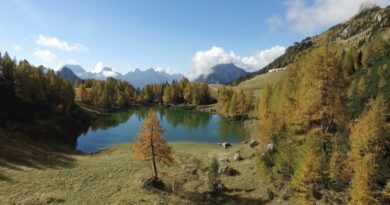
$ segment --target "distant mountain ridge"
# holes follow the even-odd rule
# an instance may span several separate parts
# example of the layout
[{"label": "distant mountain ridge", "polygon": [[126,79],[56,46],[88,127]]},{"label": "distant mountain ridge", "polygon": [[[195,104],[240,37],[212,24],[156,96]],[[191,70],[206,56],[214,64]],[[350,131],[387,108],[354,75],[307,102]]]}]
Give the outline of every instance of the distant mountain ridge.
[{"label": "distant mountain ridge", "polygon": [[206,75],[203,74],[196,79],[195,81],[200,82],[204,82],[210,84],[225,84],[230,82],[240,77],[245,76],[249,73],[248,72],[232,63],[228,63],[230,64],[219,64],[212,67],[212,71],[210,74]]},{"label": "distant mountain ridge", "polygon": [[177,81],[184,77],[183,75],[179,74],[169,74],[163,71],[157,71],[152,68],[142,71],[139,69],[135,69],[134,71],[130,71],[124,75],[118,72],[115,72],[112,68],[108,67],[104,67],[100,72],[89,72],[84,69],[79,65],[65,65],[58,71],[61,71],[65,69],[66,75],[61,72],[62,77],[72,81],[76,78],[74,76],[70,77],[71,75],[69,71],[74,75],[80,79],[92,79],[103,80],[107,78],[107,77],[111,77],[129,82],[134,86],[140,88],[144,87],[146,84],[157,83],[161,83],[168,82]]},{"label": "distant mountain ridge", "polygon": [[73,70],[65,66],[63,67],[58,71],[57,70],[57,75],[64,79],[70,80],[69,81],[73,84],[77,81],[82,79],[80,78],[75,74],[73,73],[75,72],[71,71]]},{"label": "distant mountain ridge", "polygon": [[161,83],[168,82],[177,81],[184,77],[183,75],[179,74],[169,74],[163,71],[157,71],[152,68],[150,68],[142,72],[140,69],[136,69],[127,73],[123,75],[121,79],[131,83],[136,87],[142,87],[147,84],[156,83]]}]

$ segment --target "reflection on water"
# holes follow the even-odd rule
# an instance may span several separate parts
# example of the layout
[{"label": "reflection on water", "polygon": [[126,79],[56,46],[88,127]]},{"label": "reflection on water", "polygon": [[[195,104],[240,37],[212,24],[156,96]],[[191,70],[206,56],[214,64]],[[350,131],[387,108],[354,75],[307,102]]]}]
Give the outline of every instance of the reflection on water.
[{"label": "reflection on water", "polygon": [[[240,122],[226,120],[216,115],[202,112],[182,110],[158,109],[157,112],[165,132],[164,137],[168,142],[183,141],[189,141],[210,143],[214,143],[222,141],[236,142],[244,140],[244,132]],[[130,142],[134,140],[136,135],[150,108],[144,107],[140,108],[133,108],[107,116],[96,121],[87,132],[83,134],[78,138],[77,149],[87,152],[91,152],[99,150],[115,144]]]}]

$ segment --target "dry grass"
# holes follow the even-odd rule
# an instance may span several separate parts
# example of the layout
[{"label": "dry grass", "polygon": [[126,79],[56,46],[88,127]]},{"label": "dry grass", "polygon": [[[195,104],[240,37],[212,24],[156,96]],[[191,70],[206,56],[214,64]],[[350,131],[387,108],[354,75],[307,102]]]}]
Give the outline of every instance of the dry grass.
[{"label": "dry grass", "polygon": [[[229,158],[231,162],[222,162],[221,165],[228,165],[240,171],[240,176],[221,176],[222,181],[229,190],[224,193],[223,202],[229,204],[262,204],[267,197],[265,191],[266,187],[259,181],[256,165],[256,157],[249,157],[257,152],[255,148],[249,148],[247,144],[238,144],[226,150],[217,145],[210,144],[175,143],[171,145],[175,152],[176,164],[170,167],[159,166],[160,175],[164,182],[174,189],[172,193],[153,192],[140,187],[141,181],[151,176],[151,171],[149,163],[140,163],[133,158],[131,151],[131,144],[124,144],[116,146],[92,155],[88,155],[73,153],[55,153],[51,151],[39,150],[34,153],[41,153],[41,158],[34,163],[38,166],[31,166],[27,163],[10,162],[5,165],[0,166],[0,204],[208,204],[207,195],[207,168],[210,161],[213,156]],[[236,162],[231,159],[238,150],[245,159],[240,162]],[[44,162],[51,160],[59,155],[63,156],[60,161]],[[25,146],[20,144],[13,147]],[[1,157],[3,161],[4,153]]]},{"label": "dry grass", "polygon": [[[240,90],[241,89],[245,91],[253,90],[256,97],[258,97],[263,89],[269,84],[273,84],[277,83],[283,74],[287,72],[284,71],[280,71],[278,72],[274,72],[263,74],[242,82],[239,85],[231,87],[236,90]],[[210,92],[212,97],[217,98],[218,94],[218,89],[219,89],[224,85],[215,84],[211,84],[209,85],[210,89]]]},{"label": "dry grass", "polygon": [[273,72],[260,75],[257,76],[251,79],[241,82],[237,87],[237,89],[249,90],[253,90],[255,95],[258,96],[263,89],[269,84],[274,84],[278,82],[281,76],[285,73],[287,73],[284,71],[280,71],[276,72]]}]

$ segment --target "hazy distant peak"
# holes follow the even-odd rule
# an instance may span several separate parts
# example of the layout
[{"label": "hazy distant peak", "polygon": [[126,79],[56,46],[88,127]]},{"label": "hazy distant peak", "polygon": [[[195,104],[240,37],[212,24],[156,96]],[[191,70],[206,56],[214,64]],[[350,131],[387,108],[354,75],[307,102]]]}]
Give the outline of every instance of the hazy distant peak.
[{"label": "hazy distant peak", "polygon": [[67,68],[71,70],[72,70],[73,73],[77,75],[80,75],[86,72],[83,68],[82,66],[78,65],[70,64],[68,64],[63,66],[58,70],[60,71],[64,68],[66,67]]},{"label": "hazy distant peak", "polygon": [[108,71],[113,71],[113,69],[109,67],[104,67],[101,71],[101,72]]},{"label": "hazy distant peak", "polygon": [[211,68],[212,72],[211,73],[206,75],[201,75],[198,79],[197,77],[196,81],[201,82],[210,83],[210,84],[214,83],[221,84],[225,84],[230,82],[240,77],[244,76],[248,74],[248,72],[232,63],[228,63],[226,64],[220,64],[216,65]]}]

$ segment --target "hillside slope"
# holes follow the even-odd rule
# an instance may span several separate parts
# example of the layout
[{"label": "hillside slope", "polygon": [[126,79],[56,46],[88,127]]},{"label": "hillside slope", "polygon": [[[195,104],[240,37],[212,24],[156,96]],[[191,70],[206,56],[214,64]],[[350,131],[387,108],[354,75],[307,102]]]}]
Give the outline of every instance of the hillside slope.
[{"label": "hillside slope", "polygon": [[[285,71],[277,71],[279,72],[274,72],[266,73],[259,75],[258,75],[253,78],[248,79],[241,82],[237,85],[233,85],[232,88],[237,91],[241,90],[241,89],[245,91],[253,90],[253,92],[256,98],[260,95],[262,91],[268,84],[272,85],[278,82],[281,77],[287,72]],[[224,85],[216,84],[210,84],[209,87],[211,96],[216,99],[218,96],[218,89],[222,88],[223,86]]]},{"label": "hillside slope", "polygon": [[333,41],[343,46],[349,47],[350,46],[359,47],[363,45],[378,29],[382,31],[382,35],[385,40],[390,39],[389,18],[389,7],[381,9],[380,7],[370,7],[363,10],[344,23],[341,23],[332,27],[325,32],[315,36],[306,38],[300,42],[296,42],[291,46],[287,48],[285,53],[276,59],[271,63],[260,70],[238,78],[234,80],[229,84],[236,85],[246,80],[253,78],[258,75],[266,73],[271,69],[280,68],[299,61],[299,58],[307,54],[324,35],[329,35]]},{"label": "hillside slope", "polygon": [[[304,55],[298,54],[294,61],[287,66],[285,73],[277,83],[269,87],[261,94],[257,109],[261,133],[259,139],[264,157],[260,161],[263,181],[271,178],[275,188],[285,191],[285,195],[296,195],[302,204],[315,204],[320,200],[326,199],[332,204],[389,204],[389,199],[386,194],[390,185],[390,142],[390,65],[390,42],[388,36],[390,25],[390,7],[382,9],[375,7],[363,11],[346,23],[340,24],[319,35],[315,36],[312,47],[304,51]],[[270,151],[266,145],[270,144],[277,149]]]}]

